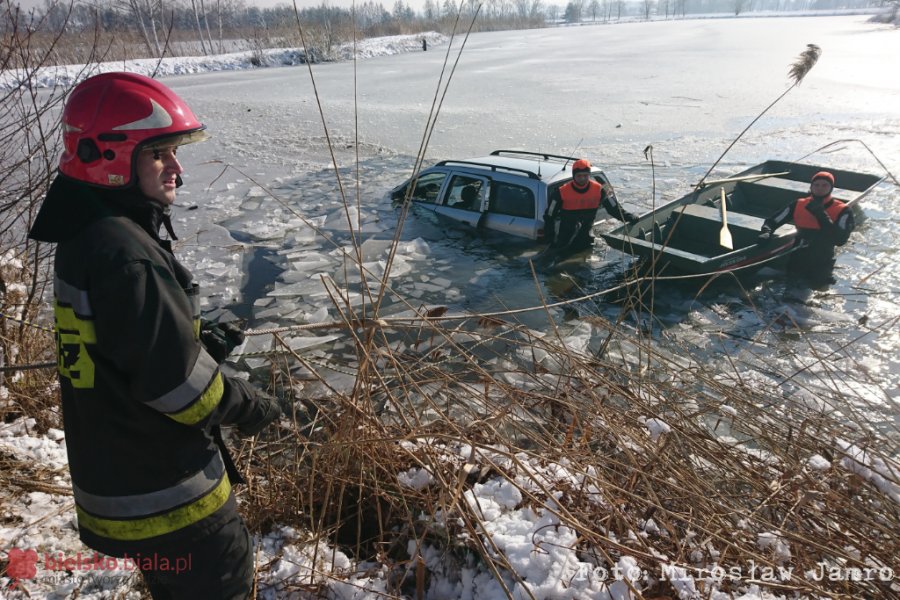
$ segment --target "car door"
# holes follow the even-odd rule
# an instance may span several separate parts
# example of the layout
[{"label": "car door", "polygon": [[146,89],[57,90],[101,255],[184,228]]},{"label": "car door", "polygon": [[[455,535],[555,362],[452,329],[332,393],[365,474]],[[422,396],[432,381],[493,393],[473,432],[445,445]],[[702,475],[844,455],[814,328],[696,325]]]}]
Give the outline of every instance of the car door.
[{"label": "car door", "polygon": [[538,220],[536,204],[537,200],[535,190],[531,187],[514,183],[495,180],[491,187],[487,209],[482,227],[533,240],[537,238]]},{"label": "car door", "polygon": [[440,203],[435,206],[435,212],[449,218],[475,227],[479,226],[490,188],[490,182],[488,178],[466,173],[452,175],[444,189]]}]

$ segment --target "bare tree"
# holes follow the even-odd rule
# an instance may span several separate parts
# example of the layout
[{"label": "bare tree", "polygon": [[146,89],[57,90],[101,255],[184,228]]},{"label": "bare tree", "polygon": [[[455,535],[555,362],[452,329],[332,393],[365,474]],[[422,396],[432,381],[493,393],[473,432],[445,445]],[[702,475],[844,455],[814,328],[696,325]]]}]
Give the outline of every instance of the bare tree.
[{"label": "bare tree", "polygon": [[[205,26],[208,43],[211,53],[213,48],[212,37],[210,31],[209,22],[206,9],[205,7],[204,0],[199,0],[202,15]],[[201,41],[202,43],[203,32],[200,32]]]},{"label": "bare tree", "polygon": [[546,16],[549,21],[555,23],[558,19],[560,7],[555,4],[549,4],[546,9]]},{"label": "bare tree", "polygon": [[196,0],[191,0],[191,5],[195,22],[198,35],[200,42],[202,52],[206,55],[211,53],[212,49],[210,47],[210,52],[207,51],[205,44],[199,16],[198,8]]},{"label": "bare tree", "polygon": [[159,16],[159,7],[161,0],[124,0],[125,6],[130,13],[139,31],[148,51],[151,56],[162,56],[162,51],[157,30],[157,23]]},{"label": "bare tree", "polygon": [[424,7],[424,18],[428,21],[435,21],[439,14],[439,8],[434,0],[426,0]]}]

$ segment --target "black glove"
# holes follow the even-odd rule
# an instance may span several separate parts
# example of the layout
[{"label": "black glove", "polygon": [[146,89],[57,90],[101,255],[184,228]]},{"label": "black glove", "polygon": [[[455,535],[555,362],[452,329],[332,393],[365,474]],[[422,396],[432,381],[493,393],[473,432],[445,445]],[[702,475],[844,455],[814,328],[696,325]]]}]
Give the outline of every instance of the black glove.
[{"label": "black glove", "polygon": [[638,221],[639,217],[627,211],[623,211],[623,221],[628,224],[632,224]]},{"label": "black glove", "polygon": [[766,229],[762,229],[757,237],[757,244],[763,244],[767,243],[771,240],[772,234],[771,230]]},{"label": "black glove", "polygon": [[555,222],[555,217],[547,213],[545,213],[543,217],[544,223],[544,236],[543,240],[546,242],[551,243],[554,241],[556,231]]},{"label": "black glove", "polygon": [[280,417],[282,413],[280,406],[275,398],[257,389],[248,382],[241,379],[232,378],[229,381],[232,387],[238,388],[245,399],[245,408],[233,423],[241,434],[248,436],[256,435],[268,425]]},{"label": "black glove", "polygon": [[214,359],[218,363],[224,362],[230,353],[238,346],[243,343],[245,338],[244,334],[238,326],[231,322],[221,323],[215,323],[201,320],[200,340],[207,351]]}]

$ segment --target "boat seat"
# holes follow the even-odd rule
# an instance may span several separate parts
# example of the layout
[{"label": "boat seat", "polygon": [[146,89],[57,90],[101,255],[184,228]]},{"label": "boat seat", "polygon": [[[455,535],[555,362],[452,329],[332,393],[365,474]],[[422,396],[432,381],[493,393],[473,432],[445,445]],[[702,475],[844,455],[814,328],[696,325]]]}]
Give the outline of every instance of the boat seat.
[{"label": "boat seat", "polygon": [[[689,218],[711,220],[721,226],[721,216],[719,208],[696,204],[689,204],[684,209],[684,216]],[[759,232],[764,222],[763,218],[745,214],[733,212],[729,210],[727,216],[728,223],[729,227],[735,227],[749,229]],[[678,209],[673,213],[677,218]]]},{"label": "boat seat", "polygon": [[[700,248],[707,246],[710,240],[717,240],[722,225],[720,212],[719,208],[696,204],[685,205],[679,221],[680,208],[672,212],[671,219],[678,222],[672,242],[673,246],[689,248],[694,252],[700,252]],[[736,248],[755,244],[758,235],[764,222],[764,218],[728,211],[728,225]]]}]

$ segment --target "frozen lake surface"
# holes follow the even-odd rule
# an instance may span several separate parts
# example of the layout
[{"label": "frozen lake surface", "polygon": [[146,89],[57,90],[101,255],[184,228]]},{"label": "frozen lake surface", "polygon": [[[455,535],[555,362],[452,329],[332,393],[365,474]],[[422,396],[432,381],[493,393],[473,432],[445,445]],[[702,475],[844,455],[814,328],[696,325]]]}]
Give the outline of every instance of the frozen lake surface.
[{"label": "frozen lake surface", "polygon": [[[809,17],[637,23],[474,34],[467,41],[425,152],[425,166],[442,159],[483,155],[499,147],[582,155],[603,166],[626,206],[639,213],[686,193],[741,130],[788,87],[787,69],[809,42],[822,47],[822,57],[804,81],[760,120],[724,158],[716,174],[730,174],[769,158],[796,160],[837,139],[861,139],[895,175],[900,173],[900,84],[893,61],[900,53],[900,32],[856,17]],[[249,320],[253,328],[332,320],[339,317],[322,275],[344,288],[349,305],[360,306],[363,297],[348,222],[358,234],[365,268],[380,276],[398,221],[398,211],[384,199],[385,192],[411,174],[435,97],[447,45],[422,52],[313,67],[315,91],[306,66],[184,76],[165,80],[193,107],[215,137],[208,143],[183,149],[187,172],[176,212],[180,256],[213,295],[205,308],[216,317],[224,307]],[[696,297],[696,286],[659,286],[652,315],[626,310],[625,325],[652,334],[660,347],[712,367],[778,383],[786,398],[814,396],[821,386],[838,388],[860,398],[849,410],[867,413],[888,432],[897,430],[900,394],[900,289],[897,261],[900,190],[884,183],[862,203],[866,218],[838,256],[837,284],[830,291],[809,293],[778,276],[754,283],[745,295],[738,286],[717,286]],[[381,316],[408,313],[411,306],[447,306],[451,313],[529,307],[595,293],[618,283],[632,259],[598,244],[592,256],[533,279],[527,260],[535,250],[507,239],[491,239],[432,220],[433,216],[413,213],[405,223]],[[623,305],[601,298],[550,311],[554,321],[592,347],[600,335],[584,319],[598,316],[614,321],[622,316]],[[864,144],[849,142],[809,156],[808,163],[885,174]],[[331,332],[298,335],[295,346],[339,357],[344,343]],[[518,320],[539,332],[549,328],[546,311],[518,314]],[[321,104],[342,182],[339,187],[317,105]],[[643,149],[652,144],[656,179]],[[353,208],[348,221],[340,188]],[[461,39],[451,46],[451,66]]]}]

